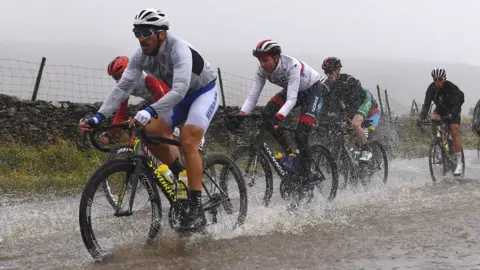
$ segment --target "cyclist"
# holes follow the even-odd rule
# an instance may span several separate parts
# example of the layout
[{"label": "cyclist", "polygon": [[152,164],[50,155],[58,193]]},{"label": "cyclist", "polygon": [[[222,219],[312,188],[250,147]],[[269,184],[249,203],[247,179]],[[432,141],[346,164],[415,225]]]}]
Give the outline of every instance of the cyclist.
[{"label": "cyclist", "polygon": [[[169,32],[170,23],[164,12],[154,9],[143,9],[134,18],[133,31],[140,44],[140,48],[130,58],[129,63],[117,85],[110,93],[95,116],[87,118],[80,123],[80,128],[88,130],[89,126],[97,124],[112,114],[119,104],[131,94],[137,81],[142,75],[143,70],[152,76],[165,82],[171,90],[156,102],[137,113],[131,123],[144,125],[148,134],[154,136],[167,136],[167,130],[184,123],[180,136],[188,178],[189,194],[189,218],[187,224],[180,224],[180,229],[195,232],[201,231],[205,228],[206,222],[201,200],[203,166],[198,148],[201,140],[207,129],[219,105],[219,96],[216,84],[216,75],[213,68],[193,47],[183,40]],[[184,169],[179,160],[174,158],[168,150],[168,145],[148,145],[152,151],[163,163],[167,164],[174,174],[177,175]]]},{"label": "cyclist", "polygon": [[280,144],[285,152],[292,152],[284,135],[280,130],[277,131],[273,128],[280,123],[294,107],[300,107],[301,109],[295,136],[295,141],[300,152],[301,162],[305,163],[305,168],[311,168],[311,154],[308,142],[310,130],[314,123],[322,100],[322,87],[320,81],[320,74],[304,62],[300,61],[293,57],[283,54],[280,45],[275,41],[268,39],[259,42],[253,51],[253,56],[257,58],[260,64],[256,71],[252,88],[239,113],[240,115],[250,113],[258,101],[259,96],[267,80],[270,82],[283,88],[281,91],[274,95],[266,105],[262,113],[267,125],[266,127]]},{"label": "cyclist", "polygon": [[473,113],[472,126],[472,130],[476,135],[480,137],[480,99],[479,99],[476,104]]},{"label": "cyclist", "polygon": [[327,57],[322,64],[322,68],[326,75],[321,80],[325,84],[327,89],[324,94],[324,108],[322,113],[332,113],[337,114],[344,113],[347,118],[351,120],[351,126],[357,136],[357,146],[362,149],[362,154],[359,160],[367,163],[372,157],[371,151],[367,145],[367,138],[365,131],[362,127],[365,118],[377,119],[372,122],[370,130],[374,130],[377,126],[380,115],[377,104],[371,93],[363,88],[360,81],[354,77],[345,73],[341,73],[342,64],[340,59],[336,57]]},{"label": "cyclist", "polygon": [[[431,71],[431,75],[434,81],[428,86],[419,120],[425,120],[432,101],[436,106],[432,116],[432,120],[439,120],[442,118],[447,118],[451,120],[451,124],[450,127],[453,140],[453,148],[455,152],[457,163],[456,168],[454,172],[454,176],[458,176],[462,174],[463,170],[462,166],[461,157],[462,144],[460,136],[461,108],[464,102],[464,93],[453,83],[446,78],[446,72],[444,68],[435,68]],[[434,138],[436,137],[437,129],[436,125],[432,122],[432,134]]]},{"label": "cyclist", "polygon": [[[144,101],[137,105],[136,108],[142,108],[155,102],[165,95],[169,90],[168,86],[164,82],[153,77],[143,72],[141,78],[138,82],[131,95],[144,99]],[[108,64],[107,69],[108,75],[118,83],[128,64],[129,60],[127,56],[117,56]],[[127,120],[128,102],[130,97],[126,97],[120,104],[113,118],[113,124],[119,124]],[[103,133],[99,137],[100,140],[105,143],[109,143],[112,137],[118,135],[119,131],[118,129],[113,129]]]}]

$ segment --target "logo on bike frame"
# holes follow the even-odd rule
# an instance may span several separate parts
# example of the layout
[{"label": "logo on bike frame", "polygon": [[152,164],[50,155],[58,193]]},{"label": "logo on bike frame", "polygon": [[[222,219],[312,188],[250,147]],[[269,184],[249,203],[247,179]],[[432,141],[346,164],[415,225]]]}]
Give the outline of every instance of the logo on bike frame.
[{"label": "logo on bike frame", "polygon": [[281,165],[280,165],[275,157],[271,151],[268,147],[266,143],[264,141],[264,146],[265,150],[269,153],[271,159],[282,176],[285,176],[286,174]]}]

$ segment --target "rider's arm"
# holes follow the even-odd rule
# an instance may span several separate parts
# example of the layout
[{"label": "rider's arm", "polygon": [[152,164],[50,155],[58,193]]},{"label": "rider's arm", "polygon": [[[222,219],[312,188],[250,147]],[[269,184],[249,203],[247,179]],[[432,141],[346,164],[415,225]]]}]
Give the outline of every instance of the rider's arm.
[{"label": "rider's arm", "polygon": [[159,100],[150,106],[152,107],[158,115],[160,115],[167,112],[175,106],[184,98],[188,91],[190,86],[190,82],[192,74],[192,56],[191,51],[187,44],[182,42],[175,44],[176,48],[173,49],[171,53],[171,60],[174,64],[173,69],[173,75],[172,86],[171,90],[167,93]]},{"label": "rider's arm", "polygon": [[114,88],[108,95],[97,112],[105,118],[109,117],[118,107],[120,103],[129,97],[133,91],[135,86],[137,82],[140,78],[142,74],[142,69],[140,64],[141,50],[139,49],[131,58],[121,78],[118,83]]},{"label": "rider's arm", "polygon": [[266,80],[262,73],[262,71],[258,68],[255,74],[251,90],[245,101],[242,106],[240,111],[247,114],[251,112],[258,101],[258,99],[263,88],[266,82]]},{"label": "rider's arm", "polygon": [[[348,87],[350,95],[351,95],[351,99],[349,99],[353,101],[353,108],[350,109],[356,109],[360,110],[360,107],[366,102],[370,102],[370,99],[367,99],[368,97],[365,91],[362,86],[360,81],[352,76],[348,76],[346,83]],[[348,110],[351,108],[345,108]]]},{"label": "rider's arm", "polygon": [[164,82],[153,77],[149,75],[148,74],[145,78],[145,84],[148,89],[152,94],[152,97],[153,95],[155,101],[157,101],[165,95],[168,91],[168,87]]},{"label": "rider's arm", "polygon": [[460,114],[461,110],[461,106],[463,105],[464,101],[464,93],[456,86],[455,85],[456,91],[456,101],[454,106],[452,107],[451,112],[452,115],[456,115]]},{"label": "rider's arm", "polygon": [[362,102],[357,111],[357,113],[359,113],[365,118],[367,118],[372,106],[372,98],[373,98],[369,91],[365,91],[364,89],[364,98]]},{"label": "rider's arm", "polygon": [[426,117],[432,101],[433,101],[434,88],[434,84],[433,83],[429,85],[426,92],[424,101],[420,115],[420,117],[423,121]]},{"label": "rider's arm", "polygon": [[[128,104],[128,98],[123,101],[120,104],[116,112],[115,113],[113,120],[113,124],[120,124],[125,121],[127,120]],[[119,128],[109,129],[109,133],[111,136],[115,136],[116,133],[117,135],[118,129]]]},{"label": "rider's arm", "polygon": [[289,70],[289,74],[287,90],[287,95],[285,104],[281,107],[277,114],[277,116],[283,119],[283,118],[287,116],[289,112],[293,109],[296,103],[299,89],[300,85],[301,75],[301,67],[300,63],[298,63],[295,65]]}]

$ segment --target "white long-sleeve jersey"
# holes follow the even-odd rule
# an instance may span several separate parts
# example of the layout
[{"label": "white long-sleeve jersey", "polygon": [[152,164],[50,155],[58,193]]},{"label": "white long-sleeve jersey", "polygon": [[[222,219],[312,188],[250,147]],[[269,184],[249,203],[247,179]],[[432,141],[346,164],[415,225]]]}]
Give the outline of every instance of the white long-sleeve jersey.
[{"label": "white long-sleeve jersey", "polygon": [[272,83],[287,90],[287,99],[284,105],[280,109],[278,113],[285,116],[294,108],[297,100],[298,92],[307,90],[319,80],[320,80],[320,74],[307,64],[294,58],[284,54],[282,54],[275,70],[271,73],[266,72],[259,66],[256,71],[251,91],[250,92],[241,109],[244,113],[250,113],[258,101],[261,92],[267,80]]},{"label": "white long-sleeve jersey", "polygon": [[166,95],[150,106],[160,115],[168,111],[178,104],[186,95],[199,90],[216,80],[216,75],[214,70],[192,46],[185,41],[169,33],[168,36],[161,46],[156,56],[148,56],[143,54],[140,47],[131,58],[119,82],[106,98],[99,110],[105,117],[109,117],[117,108],[121,101],[130,96],[140,78],[144,71],[150,75],[165,82],[167,86],[171,89]]}]

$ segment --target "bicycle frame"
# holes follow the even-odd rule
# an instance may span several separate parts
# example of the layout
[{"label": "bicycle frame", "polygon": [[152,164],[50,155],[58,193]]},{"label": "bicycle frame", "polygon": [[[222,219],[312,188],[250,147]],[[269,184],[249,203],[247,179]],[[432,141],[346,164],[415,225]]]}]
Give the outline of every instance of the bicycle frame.
[{"label": "bicycle frame", "polygon": [[[255,148],[260,150],[260,152],[273,168],[283,181],[287,180],[287,178],[291,173],[284,170],[274,155],[266,141],[264,139],[265,134],[266,130],[264,121],[262,120],[262,122],[260,125],[259,132],[255,136],[254,142],[252,144]],[[294,132],[295,129],[283,126],[279,126],[278,129]],[[261,115],[254,115],[245,115],[242,117],[249,118],[253,118],[262,119]],[[257,160],[253,163],[256,164]]]},{"label": "bicycle frame", "polygon": [[[175,190],[172,190],[170,185],[162,175],[156,170],[161,163],[153,154],[143,142],[144,140],[152,144],[157,144],[162,143],[181,147],[181,143],[175,140],[162,137],[151,137],[146,134],[144,129],[140,129],[134,126],[130,134],[130,146],[133,150],[134,173],[131,184],[132,189],[128,206],[128,209],[124,209],[123,204],[123,198],[126,192],[126,184],[122,190],[120,198],[119,198],[117,211],[115,213],[116,216],[122,216],[131,215],[135,196],[138,184],[138,179],[141,179],[147,189],[152,188],[149,183],[148,179],[153,178],[154,182],[160,189],[172,206],[176,206],[179,202],[176,196],[176,190],[178,189],[178,185],[177,181],[174,181]],[[224,190],[204,171],[203,174],[206,175],[223,196],[228,197]],[[224,201],[218,201],[204,208],[204,211],[208,211],[214,209],[217,205],[222,203]],[[203,150],[199,149],[203,164],[203,168],[206,168],[205,159],[205,154]],[[205,190],[208,197],[212,196],[202,181],[202,185]]]},{"label": "bicycle frame", "polygon": [[[142,135],[137,127],[133,127],[130,137],[131,137],[130,144],[133,150],[134,173],[130,183],[132,188],[128,208],[129,209],[124,209],[123,204],[123,198],[126,192],[127,185],[124,186],[119,197],[117,210],[115,214],[117,216],[129,215],[131,214],[138,183],[138,179],[141,179],[147,189],[152,188],[149,183],[149,181],[145,181],[145,179],[149,179],[149,175],[150,175],[170,203],[171,204],[176,204],[177,200],[175,191],[171,189],[170,185],[162,175],[158,172],[156,170],[161,163],[146,146],[143,142],[142,137],[146,137],[143,133]],[[160,137],[154,139],[160,143],[164,143],[177,146],[181,146],[178,141]],[[174,180],[175,188],[176,190],[178,187],[177,182]],[[151,141],[149,138],[147,141]]]},{"label": "bicycle frame", "polygon": [[446,156],[446,160],[449,164],[453,162],[448,152],[448,144],[447,139],[452,139],[451,137],[450,122],[442,120],[430,120],[438,125],[436,126],[437,132],[437,139],[440,139],[440,143],[442,150],[442,154],[445,159]]},{"label": "bicycle frame", "polygon": [[[334,160],[338,163],[340,160],[343,151],[346,151],[348,153],[349,149],[348,149],[346,144],[347,140],[344,138],[346,137],[350,138],[353,134],[351,130],[348,130],[347,126],[345,121],[339,122],[328,121],[324,124],[322,123],[318,125],[328,129],[328,133],[327,138],[328,142],[332,143],[332,150],[333,148],[332,154],[337,154]],[[349,156],[350,160],[352,158]]]}]

